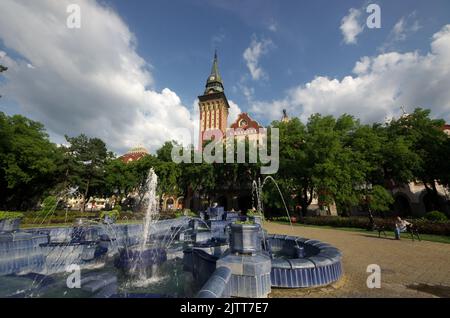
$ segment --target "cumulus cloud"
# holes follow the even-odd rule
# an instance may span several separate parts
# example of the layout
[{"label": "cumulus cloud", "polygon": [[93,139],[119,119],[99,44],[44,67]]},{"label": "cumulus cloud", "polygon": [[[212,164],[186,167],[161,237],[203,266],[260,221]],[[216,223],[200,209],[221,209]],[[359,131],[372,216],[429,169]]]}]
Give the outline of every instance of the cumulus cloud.
[{"label": "cumulus cloud", "polygon": [[422,55],[417,52],[409,52],[403,53],[391,52],[372,57],[363,57],[356,63],[352,74],[341,79],[318,76],[306,84],[295,87],[288,91],[283,99],[267,102],[255,102],[250,110],[261,117],[271,120],[279,118],[284,107],[293,115],[299,116],[304,122],[312,114],[316,113],[329,114],[339,116],[345,113],[352,114],[366,122],[382,121],[393,116],[398,116],[401,112],[399,107],[404,106],[410,110],[416,107],[430,108],[434,116],[450,121],[450,24],[445,26],[432,37],[431,49],[428,54]]},{"label": "cumulus cloud", "polygon": [[[177,128],[193,129],[193,124],[190,111],[182,103],[178,95],[167,87],[159,92],[152,89],[154,80],[150,71],[152,66],[136,53],[137,42],[134,36],[122,19],[111,9],[94,1],[85,0],[33,1],[2,0],[0,4],[2,15],[0,22],[0,38],[5,46],[19,55],[19,59],[6,56],[2,61],[10,68],[5,74],[6,81],[1,86],[3,96],[17,102],[22,109],[18,111],[44,123],[52,135],[61,136],[83,133],[101,138],[115,151],[121,153],[137,144],[142,144],[153,150],[169,139],[175,139]],[[79,3],[81,10],[81,29],[70,29],[66,27],[67,14],[66,9],[70,3]]]},{"label": "cumulus cloud", "polygon": [[357,36],[364,30],[364,25],[360,21],[361,14],[361,10],[350,7],[348,15],[344,16],[341,22],[340,29],[344,37],[344,42],[347,44],[357,44]]},{"label": "cumulus cloud", "polygon": [[263,69],[259,64],[260,58],[264,55],[268,53],[269,49],[273,46],[273,42],[269,39],[258,40],[254,37],[251,42],[249,47],[245,49],[244,54],[243,52],[243,57],[250,72],[250,74],[253,80],[266,79],[267,75]]},{"label": "cumulus cloud", "polygon": [[237,118],[240,113],[242,113],[242,112],[240,108],[236,103],[231,100],[229,100],[229,106],[230,106],[229,110],[228,121],[227,125],[230,126]]}]

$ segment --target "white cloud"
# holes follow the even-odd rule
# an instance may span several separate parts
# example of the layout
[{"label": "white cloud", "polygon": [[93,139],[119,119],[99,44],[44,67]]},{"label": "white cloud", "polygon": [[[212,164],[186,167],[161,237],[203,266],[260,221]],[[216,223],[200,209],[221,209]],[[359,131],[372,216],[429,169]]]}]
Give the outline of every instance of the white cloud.
[{"label": "white cloud", "polygon": [[362,58],[355,64],[354,70],[353,68],[353,73],[357,74],[359,74],[357,75],[366,73],[369,69],[371,61],[372,60],[368,57],[366,56]]},{"label": "white cloud", "polygon": [[386,41],[381,48],[381,51],[385,51],[388,49],[392,49],[394,45],[398,42],[404,41],[411,35],[421,29],[421,26],[419,22],[416,18],[416,12],[412,12],[412,13],[406,16],[400,18],[396,23],[390,32],[388,36]]},{"label": "white cloud", "polygon": [[239,106],[231,100],[229,100],[229,106],[230,106],[229,110],[228,121],[227,126],[229,127],[237,118],[240,113],[242,113],[242,112]]},{"label": "white cloud", "polygon": [[401,114],[400,107],[405,106],[410,110],[416,107],[431,108],[433,116],[443,118],[450,122],[450,24],[445,26],[432,37],[431,50],[427,55],[422,55],[417,52],[398,53],[394,52],[382,54],[374,57],[363,57],[354,65],[354,75],[348,75],[341,79],[318,76],[305,85],[301,85],[288,91],[285,98],[269,102],[255,102],[252,106],[251,111],[259,116],[270,120],[277,119],[281,116],[282,109],[286,108],[290,114],[298,116],[305,121],[311,114],[318,113],[340,116],[344,113],[352,114],[365,122],[383,121],[387,117],[397,116]]},{"label": "white cloud", "polygon": [[[13,59],[7,56],[9,70],[5,73],[6,83],[1,87],[5,98],[14,99],[22,108],[20,112],[44,123],[54,136],[75,135],[83,132],[91,136],[100,137],[114,150],[120,153],[137,144],[142,144],[154,151],[165,141],[176,137],[176,128],[193,128],[190,111],[182,104],[177,94],[168,88],[158,92],[151,88],[154,80],[149,70],[150,66],[136,51],[136,39],[121,18],[110,8],[90,0],[25,1],[2,0],[0,4],[2,15],[0,22],[0,38],[6,47],[18,53],[22,58]],[[75,2],[81,6],[81,29],[70,29],[66,27],[67,5]]]},{"label": "white cloud", "polygon": [[273,42],[269,39],[264,39],[260,41],[254,37],[251,42],[249,47],[245,49],[244,54],[243,52],[243,57],[250,72],[250,74],[253,80],[267,79],[267,75],[260,65],[259,66],[259,61],[262,56],[268,53],[269,49],[273,46]]},{"label": "white cloud", "polygon": [[359,21],[361,16],[361,10],[353,8],[350,8],[348,13],[341,21],[340,29],[344,37],[344,42],[347,44],[357,44],[357,36],[364,30],[364,25]]}]

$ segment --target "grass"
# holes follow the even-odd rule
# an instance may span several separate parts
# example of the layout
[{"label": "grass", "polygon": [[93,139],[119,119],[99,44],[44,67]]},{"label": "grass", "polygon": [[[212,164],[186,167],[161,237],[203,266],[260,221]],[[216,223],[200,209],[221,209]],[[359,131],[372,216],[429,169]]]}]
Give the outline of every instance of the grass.
[{"label": "grass", "polygon": [[[326,226],[314,225],[308,225],[297,223],[293,223],[294,226],[298,226],[315,228],[328,229],[338,230],[352,232],[364,233],[366,235],[373,236],[374,238],[378,238],[378,232],[371,232],[364,229],[357,228],[339,227]],[[450,236],[437,235],[425,234],[420,234],[421,240],[426,241],[442,243],[450,244]],[[409,233],[402,233],[401,238],[402,239],[412,240]],[[387,238],[394,238],[395,236],[392,231],[386,231]],[[281,221],[275,221],[274,223],[284,224],[285,225],[289,224],[289,222]],[[381,233],[381,238],[383,238],[385,234]]]}]

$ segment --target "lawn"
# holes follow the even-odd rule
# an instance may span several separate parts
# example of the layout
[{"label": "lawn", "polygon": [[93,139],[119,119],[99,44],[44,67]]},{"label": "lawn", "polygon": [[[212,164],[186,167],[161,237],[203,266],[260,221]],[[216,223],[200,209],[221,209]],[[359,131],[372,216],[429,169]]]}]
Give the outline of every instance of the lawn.
[{"label": "lawn", "polygon": [[[341,227],[324,226],[316,225],[308,225],[297,223],[293,223],[294,226],[298,226],[315,228],[330,229],[346,231],[353,232],[357,232],[375,236],[378,237],[378,232],[371,232],[364,229]],[[437,235],[425,234],[420,234],[421,240],[434,242],[445,243],[450,244],[450,236]],[[402,233],[401,239],[411,240],[411,237],[409,233]],[[391,231],[386,231],[387,237],[394,237],[394,233]],[[273,223],[285,224],[289,224],[289,222],[281,221],[276,221]],[[385,235],[381,232],[382,237]]]}]

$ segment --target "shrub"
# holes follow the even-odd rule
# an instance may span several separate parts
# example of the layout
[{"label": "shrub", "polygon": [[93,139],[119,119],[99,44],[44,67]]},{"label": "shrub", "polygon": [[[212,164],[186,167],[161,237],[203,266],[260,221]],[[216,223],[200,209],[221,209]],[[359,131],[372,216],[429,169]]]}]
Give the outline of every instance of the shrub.
[{"label": "shrub", "polygon": [[191,217],[197,217],[197,214],[193,212],[189,209],[185,209],[183,210],[177,210],[174,212],[166,212],[165,216],[168,218],[178,218],[186,216]]},{"label": "shrub", "polygon": [[14,212],[0,211],[0,220],[11,219],[18,219],[18,218],[22,219],[24,216],[24,214],[20,212]]},{"label": "shrub", "polygon": [[40,211],[36,212],[26,212],[23,220],[21,224],[50,224],[71,223],[78,218],[97,218],[98,214],[95,212],[88,212],[82,213],[79,211],[68,211],[66,216],[66,211],[57,211],[50,216],[50,214],[45,220]]},{"label": "shrub", "polygon": [[42,204],[42,208],[39,213],[42,216],[46,216],[52,214],[56,209],[58,202],[56,196],[49,196],[45,198]]},{"label": "shrub", "polygon": [[256,210],[250,209],[248,211],[247,209],[246,216],[263,216],[263,214]]},{"label": "shrub", "polygon": [[122,207],[118,204],[114,206],[113,210],[120,212],[118,213],[122,212]]},{"label": "shrub", "polygon": [[251,220],[241,221],[237,221],[233,222],[236,224],[243,225],[251,225],[255,224],[255,221],[250,219]]},{"label": "shrub", "polygon": [[439,211],[432,211],[425,214],[425,218],[430,221],[445,221],[447,220],[447,216],[443,213]]},{"label": "shrub", "polygon": [[113,219],[117,220],[119,218],[120,214],[119,210],[114,209],[110,211],[102,211],[100,214],[100,218],[105,218],[107,216]]},{"label": "shrub", "polygon": [[144,217],[144,213],[138,212],[132,212],[126,211],[120,213],[120,218],[123,220],[142,220]]},{"label": "shrub", "polygon": [[189,209],[184,209],[184,215],[190,217],[197,217],[198,215],[194,212]]}]

